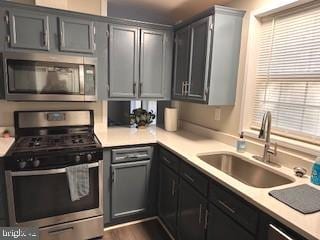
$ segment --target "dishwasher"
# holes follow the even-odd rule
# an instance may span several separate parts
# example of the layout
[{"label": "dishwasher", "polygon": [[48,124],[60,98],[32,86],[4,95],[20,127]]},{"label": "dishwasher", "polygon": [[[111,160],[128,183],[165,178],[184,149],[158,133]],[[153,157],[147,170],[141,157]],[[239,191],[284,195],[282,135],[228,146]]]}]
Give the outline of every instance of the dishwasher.
[{"label": "dishwasher", "polygon": [[153,146],[147,146],[145,147],[124,148],[118,149],[112,149],[111,174],[111,218],[116,219],[141,214],[147,211],[149,186],[150,170],[153,153]]}]

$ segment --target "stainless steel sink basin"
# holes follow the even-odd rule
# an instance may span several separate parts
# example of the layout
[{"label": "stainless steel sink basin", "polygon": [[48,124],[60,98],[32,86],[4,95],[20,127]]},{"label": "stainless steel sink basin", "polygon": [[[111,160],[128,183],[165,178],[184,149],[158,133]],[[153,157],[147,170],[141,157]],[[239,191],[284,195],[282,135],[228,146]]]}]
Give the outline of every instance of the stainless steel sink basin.
[{"label": "stainless steel sink basin", "polygon": [[212,166],[218,169],[240,181],[250,186],[261,188],[269,188],[282,185],[289,184],[295,181],[285,177],[277,174],[264,168],[244,160],[238,157],[228,154],[209,154],[207,155],[198,155],[199,158],[207,163]]}]

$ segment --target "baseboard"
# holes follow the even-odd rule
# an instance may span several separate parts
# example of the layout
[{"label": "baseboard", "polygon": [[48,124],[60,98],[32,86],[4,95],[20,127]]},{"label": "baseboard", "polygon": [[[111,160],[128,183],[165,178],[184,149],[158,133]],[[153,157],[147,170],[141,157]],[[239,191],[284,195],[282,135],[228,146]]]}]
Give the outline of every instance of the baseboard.
[{"label": "baseboard", "polygon": [[172,240],[176,240],[175,239],[171,234],[165,225],[159,217],[156,217],[156,218],[161,225],[164,229],[168,235]]},{"label": "baseboard", "polygon": [[142,219],[129,222],[116,225],[104,228],[104,231],[107,231],[123,227],[131,225],[140,223],[153,220],[158,220],[158,217],[156,216],[152,217]]}]

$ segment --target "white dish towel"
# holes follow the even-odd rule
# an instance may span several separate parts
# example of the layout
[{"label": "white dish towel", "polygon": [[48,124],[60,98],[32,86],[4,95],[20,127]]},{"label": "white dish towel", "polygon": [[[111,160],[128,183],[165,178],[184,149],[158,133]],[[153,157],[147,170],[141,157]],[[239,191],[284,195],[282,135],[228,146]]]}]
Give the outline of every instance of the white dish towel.
[{"label": "white dish towel", "polygon": [[66,170],[67,175],[69,184],[70,196],[72,201],[77,201],[84,197],[88,195],[90,190],[89,183],[89,169],[87,164],[81,164],[83,165],[78,165],[67,167]]}]

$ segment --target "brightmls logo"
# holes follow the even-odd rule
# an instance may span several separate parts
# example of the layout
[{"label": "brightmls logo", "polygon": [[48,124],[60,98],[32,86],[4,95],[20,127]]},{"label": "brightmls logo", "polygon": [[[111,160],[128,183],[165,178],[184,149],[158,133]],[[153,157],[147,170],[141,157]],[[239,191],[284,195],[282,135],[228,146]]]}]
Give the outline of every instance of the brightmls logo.
[{"label": "brightmls logo", "polygon": [[37,228],[28,228],[10,227],[1,227],[0,230],[0,240],[16,240],[14,239],[21,240],[39,240],[39,229]]}]

